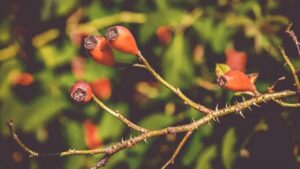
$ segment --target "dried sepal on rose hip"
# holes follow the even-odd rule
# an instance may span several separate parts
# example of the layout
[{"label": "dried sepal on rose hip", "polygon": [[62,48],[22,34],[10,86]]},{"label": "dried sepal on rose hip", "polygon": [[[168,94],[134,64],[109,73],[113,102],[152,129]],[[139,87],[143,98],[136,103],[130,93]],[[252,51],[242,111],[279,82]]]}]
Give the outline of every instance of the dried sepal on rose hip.
[{"label": "dried sepal on rose hip", "polygon": [[70,97],[75,101],[81,103],[85,103],[89,102],[92,98],[93,92],[92,94],[92,89],[89,83],[88,83],[84,81],[77,81],[77,82],[73,84],[71,88],[69,94],[70,92]]},{"label": "dried sepal on rose hip", "polygon": [[135,39],[131,33],[128,29],[122,26],[115,26],[108,28],[106,32],[106,37],[109,41],[110,44],[112,48],[121,52],[127,53],[129,54],[138,55],[139,51]]},{"label": "dried sepal on rose hip", "polygon": [[111,48],[107,39],[98,35],[93,35],[86,37],[84,40],[84,47],[87,51],[91,58],[96,62],[103,65],[109,66],[113,66],[115,65],[115,61],[112,49]]},{"label": "dried sepal on rose hip", "polygon": [[226,89],[231,91],[243,93],[251,95],[257,95],[260,93],[256,90],[256,86],[254,84],[254,83],[258,76],[258,73],[255,73],[247,75],[243,72],[236,70],[231,69],[228,65],[222,64],[217,64],[216,70],[217,78],[217,82],[219,86]]}]

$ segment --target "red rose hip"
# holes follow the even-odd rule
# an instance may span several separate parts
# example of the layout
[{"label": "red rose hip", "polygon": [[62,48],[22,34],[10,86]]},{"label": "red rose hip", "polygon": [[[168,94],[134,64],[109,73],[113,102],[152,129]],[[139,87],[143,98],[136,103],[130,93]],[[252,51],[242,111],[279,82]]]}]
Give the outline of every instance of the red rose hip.
[{"label": "red rose hip", "polygon": [[220,75],[217,79],[219,86],[235,92],[250,92],[254,94],[255,95],[258,93],[254,84],[253,83],[252,79],[244,73],[240,71],[234,70],[229,70],[229,71],[224,74],[225,75]]},{"label": "red rose hip", "polygon": [[106,38],[108,39],[111,46],[113,48],[121,52],[136,55],[138,54],[139,50],[136,43],[135,39],[131,33],[128,29],[122,26],[115,26],[108,28],[106,32]]},{"label": "red rose hip", "polygon": [[98,79],[92,82],[91,85],[94,95],[98,97],[99,98],[103,99],[107,99],[111,96],[112,90],[111,84],[109,79],[105,78],[102,78]]},{"label": "red rose hip", "polygon": [[83,123],[84,133],[84,139],[86,144],[89,149],[94,149],[101,146],[102,145],[102,141],[98,133],[98,130],[96,125],[89,120],[85,120]]},{"label": "red rose hip", "polygon": [[89,102],[92,98],[92,89],[89,83],[88,83],[84,81],[78,81],[74,84],[73,84],[70,90],[70,97],[75,101],[81,103],[85,103]]},{"label": "red rose hip", "polygon": [[114,57],[113,52],[109,44],[107,39],[103,37],[95,35],[93,35],[85,38],[84,42],[84,46],[87,51],[94,61],[100,64],[108,66],[113,66],[115,65],[115,61]]},{"label": "red rose hip", "polygon": [[172,38],[172,29],[168,26],[160,26],[156,31],[156,35],[158,39],[162,45],[168,45]]}]

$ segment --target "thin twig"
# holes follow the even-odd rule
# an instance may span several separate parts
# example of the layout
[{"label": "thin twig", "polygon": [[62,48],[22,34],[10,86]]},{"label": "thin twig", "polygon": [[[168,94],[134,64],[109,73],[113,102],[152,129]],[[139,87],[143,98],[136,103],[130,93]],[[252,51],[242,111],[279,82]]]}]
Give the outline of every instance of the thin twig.
[{"label": "thin twig", "polygon": [[[213,113],[213,115],[207,115],[198,120],[185,125],[182,125],[155,130],[144,133],[134,137],[111,145],[106,147],[97,149],[89,150],[80,150],[70,149],[67,151],[56,153],[49,154],[52,156],[56,155],[57,156],[84,155],[102,154],[113,154],[124,149],[129,148],[145,140],[150,138],[168,134],[173,134],[191,131],[193,131],[202,126],[212,121],[214,117],[218,117],[217,118],[240,111],[249,107],[258,105],[260,103],[265,102],[276,99],[284,98],[289,96],[293,96],[297,93],[293,91],[287,90],[285,91],[263,94],[233,105],[219,110]],[[41,154],[34,151],[24,145],[19,139],[15,139],[16,143],[27,152],[31,155],[34,155],[34,157],[41,156]],[[11,130],[13,138],[18,138],[18,137],[14,130]],[[47,153],[42,155],[48,155]],[[8,127],[13,126],[12,124]]]},{"label": "thin twig", "polygon": [[284,107],[290,107],[295,108],[300,107],[300,103],[288,103],[278,99],[274,99],[275,102]]},{"label": "thin twig", "polygon": [[268,92],[272,93],[273,91],[274,93],[274,89],[279,82],[286,79],[285,76],[283,76],[279,78],[271,85],[273,86],[269,87],[268,88]]},{"label": "thin twig", "polygon": [[297,37],[294,31],[291,29],[293,25],[294,24],[290,23],[285,31],[292,39],[294,42],[297,48],[299,56],[300,56],[300,42],[299,42]]},{"label": "thin twig", "polygon": [[288,57],[285,52],[284,48],[281,46],[279,48],[282,56],[289,68],[293,76],[295,83],[296,86],[298,91],[300,90],[300,82],[295,69],[293,65]]},{"label": "thin twig", "polygon": [[98,169],[105,166],[109,160],[112,155],[113,154],[105,154],[96,164],[95,166],[90,169]]},{"label": "thin twig", "polygon": [[142,68],[144,69],[148,69],[147,68],[145,65],[136,63],[131,66],[135,67]]},{"label": "thin twig", "polygon": [[141,53],[140,51],[137,55],[141,62],[145,65],[147,70],[152,74],[155,79],[156,79],[163,85],[169,89],[182,99],[184,102],[186,104],[190,106],[198,111],[202,112],[206,114],[210,114],[214,111],[200,104],[196,103],[190,99],[184,94],[182,93],[180,89],[173,86],[162,78],[152,67],[149,63],[144,57]]},{"label": "thin twig", "polygon": [[39,156],[39,153],[36,152],[27,147],[19,138],[17,134],[15,132],[14,125],[13,121],[9,121],[8,123],[7,121],[7,124],[10,130],[11,134],[13,138],[20,147],[24,149],[23,150],[27,152],[27,154],[28,152],[30,157],[35,157]]},{"label": "thin twig", "polygon": [[115,111],[114,111],[107,106],[94,95],[93,96],[93,100],[101,107],[109,113],[111,114],[126,124],[128,127],[141,132],[144,133],[144,132],[148,132],[148,130],[135,124],[123,116],[119,113]]},{"label": "thin twig", "polygon": [[174,164],[175,159],[181,150],[183,146],[186,142],[193,132],[192,131],[188,131],[183,138],[176,149],[171,157],[164,165],[161,169],[165,169],[169,166],[167,165]]}]

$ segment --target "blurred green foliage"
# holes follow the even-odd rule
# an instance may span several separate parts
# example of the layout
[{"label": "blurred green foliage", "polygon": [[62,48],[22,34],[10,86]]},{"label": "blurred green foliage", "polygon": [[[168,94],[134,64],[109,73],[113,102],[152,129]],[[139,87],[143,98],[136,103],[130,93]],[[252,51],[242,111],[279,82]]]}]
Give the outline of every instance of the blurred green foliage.
[{"label": "blurred green foliage", "polygon": [[[269,61],[278,65],[281,60],[277,47],[282,42],[279,34],[289,22],[287,18],[276,11],[284,1],[274,0],[266,0],[262,2],[256,0],[240,1],[219,0],[210,2],[202,0],[196,1],[164,0],[146,1],[148,0],[134,1],[117,0],[105,1],[91,0],[87,1],[71,0],[66,1],[56,0],[42,0],[36,9],[28,8],[33,1],[28,2],[24,11],[10,11],[0,21],[0,129],[1,139],[8,139],[9,133],[5,123],[13,119],[19,132],[24,136],[30,136],[29,147],[38,142],[38,149],[44,152],[61,151],[71,148],[78,149],[86,149],[82,123],[86,119],[90,119],[97,124],[98,131],[104,145],[137,135],[118,120],[91,103],[84,105],[77,105],[68,98],[68,90],[75,81],[80,79],[91,82],[99,78],[109,78],[112,82],[112,97],[104,102],[112,108],[145,128],[156,129],[172,125],[183,124],[200,117],[197,113],[184,106],[176,96],[154,82],[147,72],[134,68],[111,68],[96,64],[88,57],[81,44],[82,36],[86,34],[104,34],[106,28],[113,25],[120,24],[129,28],[135,37],[139,47],[146,57],[167,81],[180,88],[195,100],[205,104],[210,107],[231,102],[233,94],[214,87],[214,76],[215,64],[225,62],[225,51],[229,46],[248,53],[248,62],[247,72],[262,72],[263,77],[257,81],[259,91],[267,91],[267,86],[279,77],[274,74],[270,76],[264,75],[265,67],[259,67],[260,59],[264,57]],[[175,168],[190,168],[205,169],[222,168],[229,169],[234,168],[236,160],[239,160],[238,154],[240,143],[234,128],[227,126],[217,141],[213,126],[204,126],[194,133],[175,162]],[[180,137],[176,135],[177,141],[161,138],[148,140],[148,143],[142,143],[130,149],[119,152],[108,163],[107,168],[158,168],[168,159]],[[77,169],[91,167],[101,155],[91,157],[77,156],[64,158],[59,166],[47,166],[36,159],[29,163],[22,162],[23,168],[52,168]],[[156,30],[162,25],[172,28],[171,41],[168,45],[160,45]],[[146,92],[138,92],[137,87],[140,82],[154,83],[153,90],[159,91],[157,95],[147,96]],[[30,85],[15,85],[15,79],[23,72],[29,72],[34,79]],[[118,62],[132,63],[137,61],[135,57],[115,52]],[[78,57],[83,58],[83,75],[77,75],[73,61]],[[24,2],[8,3],[9,8],[21,9]],[[177,103],[173,111],[165,111],[169,102]],[[203,47],[203,53],[198,56],[194,50],[198,44]],[[212,87],[201,86],[196,81],[199,77]],[[2,156],[20,150],[11,147]],[[37,11],[40,15],[33,17],[29,10]],[[1,164],[0,167],[5,166],[15,167],[13,160],[11,164]],[[55,137],[59,140],[58,145],[48,136]],[[165,152],[160,143],[169,146]],[[299,67],[299,59],[295,59],[295,63]],[[280,73],[285,74],[284,68]],[[201,61],[197,63],[197,56]]]}]

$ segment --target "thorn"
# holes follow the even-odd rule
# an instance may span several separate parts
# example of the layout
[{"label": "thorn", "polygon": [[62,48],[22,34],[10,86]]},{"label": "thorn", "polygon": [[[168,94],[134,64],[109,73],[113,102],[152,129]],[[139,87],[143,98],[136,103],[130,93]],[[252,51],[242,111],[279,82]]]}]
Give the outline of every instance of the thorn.
[{"label": "thorn", "polygon": [[242,96],[242,100],[245,101],[247,100]]},{"label": "thorn", "polygon": [[283,76],[278,79],[279,81],[287,79],[285,78],[287,77]]},{"label": "thorn", "polygon": [[245,117],[242,112],[243,111],[239,111],[239,113],[245,120]]},{"label": "thorn", "polygon": [[210,112],[210,116],[211,115],[213,120],[216,122],[220,123],[220,122],[218,118],[214,116],[212,112]]},{"label": "thorn", "polygon": [[261,107],[261,106],[254,102],[253,101],[253,105],[258,106],[256,107]]},{"label": "thorn", "polygon": [[217,103],[215,110],[216,111],[218,111],[218,105]]},{"label": "thorn", "polygon": [[195,121],[195,119],[193,117],[192,120],[193,124]]},{"label": "thorn", "polygon": [[124,140],[122,136],[121,142],[124,143]]},{"label": "thorn", "polygon": [[144,139],[144,142],[148,144],[147,139]]},{"label": "thorn", "polygon": [[227,102],[226,102],[225,106],[227,109],[228,105]]},{"label": "thorn", "polygon": [[220,124],[220,122],[219,118],[216,117],[217,122]]},{"label": "thorn", "polygon": [[252,110],[251,106],[250,105],[249,107],[247,107],[251,112]]}]

